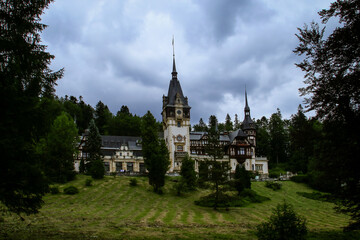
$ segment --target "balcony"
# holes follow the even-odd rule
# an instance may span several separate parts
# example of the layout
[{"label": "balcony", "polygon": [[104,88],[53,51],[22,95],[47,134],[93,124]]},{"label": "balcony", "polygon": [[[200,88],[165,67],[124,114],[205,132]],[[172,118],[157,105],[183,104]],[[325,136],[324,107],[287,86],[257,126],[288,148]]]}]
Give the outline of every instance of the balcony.
[{"label": "balcony", "polygon": [[175,159],[176,158],[184,158],[186,156],[187,152],[183,151],[184,152],[174,152]]}]

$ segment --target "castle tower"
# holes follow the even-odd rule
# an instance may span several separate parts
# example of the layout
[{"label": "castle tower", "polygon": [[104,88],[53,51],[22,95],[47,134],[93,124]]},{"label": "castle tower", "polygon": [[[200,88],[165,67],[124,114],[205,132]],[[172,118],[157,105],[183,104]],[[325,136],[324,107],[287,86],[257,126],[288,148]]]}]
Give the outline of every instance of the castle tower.
[{"label": "castle tower", "polygon": [[169,172],[175,172],[180,171],[181,161],[187,153],[190,155],[190,111],[191,107],[188,105],[188,101],[187,97],[184,97],[180,83],[177,77],[177,74],[175,60],[175,55],[173,51],[173,63],[172,78],[170,82],[167,96],[163,96],[163,101],[162,120],[164,132],[164,138],[169,151],[171,164],[170,165]]},{"label": "castle tower", "polygon": [[247,93],[245,88],[245,97],[244,120],[242,123],[242,129],[248,136],[249,141],[255,148],[256,144],[256,129],[255,124],[251,118],[250,113],[250,108],[248,104]]}]

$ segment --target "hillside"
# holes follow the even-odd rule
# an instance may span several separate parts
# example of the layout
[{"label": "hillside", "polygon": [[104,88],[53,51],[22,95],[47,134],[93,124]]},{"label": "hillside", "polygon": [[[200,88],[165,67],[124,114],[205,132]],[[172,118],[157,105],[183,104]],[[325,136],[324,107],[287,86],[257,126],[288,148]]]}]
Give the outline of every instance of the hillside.
[{"label": "hillside", "polygon": [[90,177],[79,175],[76,180],[65,185],[59,185],[61,192],[66,186],[73,185],[79,188],[80,193],[75,195],[66,195],[62,193],[55,195],[48,194],[44,198],[45,203],[39,214],[25,217],[25,221],[21,221],[16,215],[5,215],[0,222],[0,239],[7,239],[162,239],[256,239],[254,232],[255,226],[269,217],[273,207],[285,200],[294,205],[295,210],[307,219],[311,239],[360,239],[360,233],[343,235],[341,227],[346,226],[348,217],[333,210],[333,204],[309,199],[300,196],[295,192],[311,192],[313,191],[304,185],[291,182],[283,182],[283,188],[276,192],[265,187],[263,182],[252,183],[252,188],[261,195],[269,197],[270,201],[241,208],[232,208],[228,211],[222,210],[218,211],[197,206],[193,202],[206,193],[204,189],[178,198],[171,192],[172,182],[168,180],[164,195],[158,195],[152,192],[152,188],[147,184],[147,178],[138,177],[138,186],[132,188],[129,184],[130,177],[107,177],[103,180],[93,181],[93,186],[85,187],[85,179]]}]

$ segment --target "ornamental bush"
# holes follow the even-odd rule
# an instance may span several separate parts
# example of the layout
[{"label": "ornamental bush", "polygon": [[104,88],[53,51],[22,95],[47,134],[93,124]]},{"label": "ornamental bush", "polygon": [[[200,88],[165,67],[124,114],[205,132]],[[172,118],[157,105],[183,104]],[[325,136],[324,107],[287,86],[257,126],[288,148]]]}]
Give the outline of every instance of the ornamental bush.
[{"label": "ornamental bush", "polygon": [[259,240],[301,240],[306,239],[307,231],[306,223],[306,219],[302,217],[297,215],[293,209],[292,205],[288,204],[285,201],[283,204],[279,204],[273,211],[273,214],[267,222],[262,223],[257,226],[256,234]]},{"label": "ornamental bush", "polygon": [[272,181],[266,181],[265,183],[265,187],[273,189],[274,191],[279,190],[281,189],[282,185],[281,183],[274,181],[276,182]]},{"label": "ornamental bush", "polygon": [[79,190],[74,186],[68,186],[70,187],[66,187],[64,190],[64,193],[69,195],[73,195],[79,193]]}]

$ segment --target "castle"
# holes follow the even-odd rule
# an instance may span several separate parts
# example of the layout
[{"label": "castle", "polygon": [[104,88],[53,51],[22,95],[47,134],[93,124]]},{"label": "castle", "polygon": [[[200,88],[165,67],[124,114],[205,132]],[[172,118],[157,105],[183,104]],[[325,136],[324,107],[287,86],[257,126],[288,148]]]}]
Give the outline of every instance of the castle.
[{"label": "castle", "polygon": [[[182,159],[188,154],[191,158],[195,160],[195,169],[198,170],[199,162],[209,158],[205,151],[205,147],[207,143],[207,132],[190,132],[190,107],[188,102],[188,98],[184,96],[177,74],[175,60],[175,56],[173,53],[173,61],[172,78],[170,82],[167,96],[163,96],[162,118],[163,130],[163,138],[168,148],[170,159],[169,174],[175,174],[180,171]],[[240,128],[234,131],[221,133],[219,141],[225,152],[224,158],[217,161],[225,161],[229,163],[232,172],[234,172],[237,164],[245,164],[245,168],[250,171],[257,172],[258,175],[265,177],[268,175],[268,160],[263,157],[255,157],[256,145],[256,127],[250,115],[250,108],[248,104],[246,89],[245,92],[245,98],[244,119]],[[146,171],[141,150],[141,137],[115,136],[102,136],[102,152],[105,169],[107,173],[143,173]],[[87,155],[83,150],[86,143],[87,134],[82,135],[79,150],[79,154],[75,160],[75,170],[79,172],[79,168],[81,159],[86,159]]]}]

